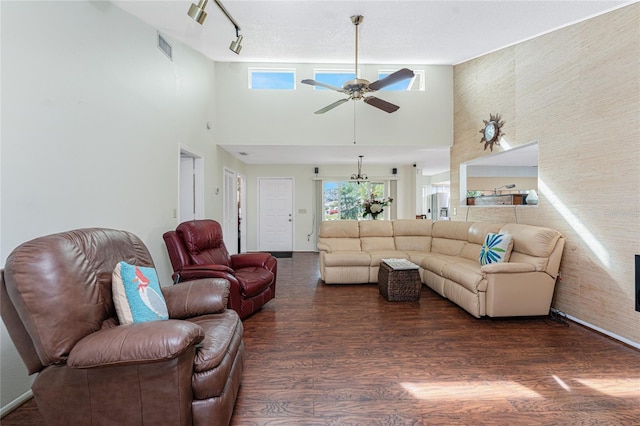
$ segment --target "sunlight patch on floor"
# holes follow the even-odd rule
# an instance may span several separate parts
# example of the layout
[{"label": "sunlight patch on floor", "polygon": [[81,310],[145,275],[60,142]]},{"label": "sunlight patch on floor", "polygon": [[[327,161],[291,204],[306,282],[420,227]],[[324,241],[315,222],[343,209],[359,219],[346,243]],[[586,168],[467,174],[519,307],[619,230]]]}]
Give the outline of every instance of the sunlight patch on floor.
[{"label": "sunlight patch on floor", "polygon": [[569,392],[571,391],[571,389],[569,385],[564,382],[561,378],[555,375],[552,375],[553,379],[564,389]]},{"label": "sunlight patch on floor", "polygon": [[618,378],[616,379],[574,379],[575,381],[600,393],[615,397],[622,397],[626,398],[631,397],[640,401],[640,379],[628,378]]},{"label": "sunlight patch on floor", "polygon": [[436,400],[434,399],[449,400],[462,399],[466,398],[476,400],[492,400],[500,398],[543,398],[540,394],[516,382],[512,381],[471,382],[465,381],[463,382],[431,382],[415,383],[407,382],[401,383],[401,386],[414,397],[421,400]]}]

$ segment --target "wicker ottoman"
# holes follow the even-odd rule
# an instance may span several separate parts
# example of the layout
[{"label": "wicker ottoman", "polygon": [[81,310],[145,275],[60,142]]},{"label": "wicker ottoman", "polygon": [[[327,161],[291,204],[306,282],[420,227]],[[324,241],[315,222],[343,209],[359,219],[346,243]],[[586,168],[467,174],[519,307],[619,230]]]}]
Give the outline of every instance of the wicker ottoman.
[{"label": "wicker ottoman", "polygon": [[408,260],[402,259],[382,259],[379,269],[378,280],[379,293],[387,300],[392,302],[409,301],[418,301],[420,298],[422,284],[419,275],[419,267]]}]

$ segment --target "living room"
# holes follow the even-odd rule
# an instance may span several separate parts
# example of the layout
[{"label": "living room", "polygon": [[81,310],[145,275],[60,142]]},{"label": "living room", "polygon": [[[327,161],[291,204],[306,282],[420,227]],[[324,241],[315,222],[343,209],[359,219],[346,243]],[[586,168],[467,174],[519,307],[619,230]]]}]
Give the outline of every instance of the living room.
[{"label": "living room", "polygon": [[[256,250],[256,183],[259,177],[294,176],[296,209],[313,207],[313,167],[295,165],[249,166],[219,146],[242,142],[252,124],[241,125],[226,93],[246,84],[246,64],[215,63],[195,51],[173,40],[174,61],[169,63],[156,47],[157,30],[107,2],[2,2],[2,194],[1,257],[3,263],[14,247],[36,236],[77,228],[98,226],[129,230],[140,236],[149,248],[164,284],[170,284],[171,269],[161,234],[179,224],[174,214],[178,197],[178,157],[181,147],[197,152],[205,159],[205,218],[223,218],[223,203],[215,188],[222,188],[224,167],[244,174],[249,185],[247,201],[248,251]],[[434,98],[403,99],[400,126],[361,133],[362,142],[377,132],[418,132],[450,144],[451,220],[499,220],[545,226],[559,230],[567,241],[553,306],[594,329],[635,347],[640,344],[640,313],[634,310],[634,254],[639,254],[640,196],[636,186],[640,181],[638,38],[639,5],[635,3],[588,20],[454,66],[415,66],[443,79],[429,82],[444,92]],[[497,112],[503,115],[508,140],[516,146],[539,141],[539,176],[545,185],[536,208],[518,210],[499,208],[473,208],[462,204],[459,186],[459,164],[489,154],[478,141],[482,120]],[[309,134],[317,137],[321,131],[311,112],[324,101],[310,90],[302,93],[280,117],[269,136],[271,145],[278,138],[299,139],[301,125],[314,129]],[[2,409],[28,391],[30,380],[2,325]],[[368,175],[389,176],[392,167],[398,167],[398,191],[405,200],[397,203],[397,218],[412,218],[416,211],[416,180],[412,164],[366,165]],[[297,216],[294,251],[315,252],[314,240],[306,237],[314,227],[311,214]],[[247,120],[279,117],[266,114],[261,103],[238,104]],[[355,155],[350,166],[326,166],[320,176],[350,176],[356,165]],[[325,139],[341,138],[351,145],[351,127],[343,123]],[[293,112],[306,121],[289,127],[281,123]],[[300,76],[312,76],[314,64],[296,65]],[[420,128],[403,126],[408,121],[419,121]],[[229,127],[223,127],[233,113],[236,117]],[[434,102],[445,107],[434,109]]]}]

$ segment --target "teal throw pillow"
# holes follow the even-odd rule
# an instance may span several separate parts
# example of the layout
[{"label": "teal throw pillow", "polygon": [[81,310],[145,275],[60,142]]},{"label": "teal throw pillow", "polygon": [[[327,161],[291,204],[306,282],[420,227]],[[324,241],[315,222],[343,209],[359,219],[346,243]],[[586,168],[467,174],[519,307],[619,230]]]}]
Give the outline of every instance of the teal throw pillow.
[{"label": "teal throw pillow", "polygon": [[491,263],[508,262],[513,246],[512,234],[504,234],[488,233],[482,246],[479,259],[481,265],[485,265]]},{"label": "teal throw pillow", "polygon": [[161,291],[157,274],[154,268],[135,266],[122,261],[117,264],[112,276],[112,291],[114,303],[120,324],[129,324],[133,323],[168,319],[168,313],[166,303]]}]

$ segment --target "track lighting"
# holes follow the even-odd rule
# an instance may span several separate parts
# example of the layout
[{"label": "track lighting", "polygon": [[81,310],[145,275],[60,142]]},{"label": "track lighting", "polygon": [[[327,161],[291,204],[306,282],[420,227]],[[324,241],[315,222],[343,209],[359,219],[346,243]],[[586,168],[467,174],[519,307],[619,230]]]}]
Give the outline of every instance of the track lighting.
[{"label": "track lighting", "polygon": [[[232,52],[239,54],[242,48],[241,44],[243,36],[239,34],[240,28],[236,21],[233,18],[219,0],[214,0],[216,4],[223,13],[234,26],[236,33],[236,40],[232,41],[230,47],[229,47]],[[192,3],[188,11],[188,15],[201,25],[204,23],[207,17],[205,10],[208,0],[199,0],[199,4]]]},{"label": "track lighting", "polygon": [[192,18],[197,22],[202,25],[205,21],[207,17],[207,13],[204,10],[209,0],[200,0],[198,5],[192,3],[190,7],[188,12],[188,16]]},{"label": "track lighting", "polygon": [[241,44],[243,37],[242,35],[237,35],[237,39],[231,42],[229,49],[236,54],[239,54],[242,48]]}]

